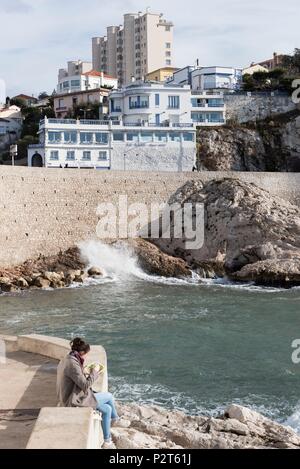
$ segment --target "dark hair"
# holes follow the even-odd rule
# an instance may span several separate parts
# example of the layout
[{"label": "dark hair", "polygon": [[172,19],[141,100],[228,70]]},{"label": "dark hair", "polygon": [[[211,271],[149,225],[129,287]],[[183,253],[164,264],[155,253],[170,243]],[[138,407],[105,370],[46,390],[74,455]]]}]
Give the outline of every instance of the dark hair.
[{"label": "dark hair", "polygon": [[70,343],[72,351],[76,351],[77,352],[82,353],[82,352],[86,354],[90,351],[90,345],[86,343],[83,339],[79,338],[74,338]]}]

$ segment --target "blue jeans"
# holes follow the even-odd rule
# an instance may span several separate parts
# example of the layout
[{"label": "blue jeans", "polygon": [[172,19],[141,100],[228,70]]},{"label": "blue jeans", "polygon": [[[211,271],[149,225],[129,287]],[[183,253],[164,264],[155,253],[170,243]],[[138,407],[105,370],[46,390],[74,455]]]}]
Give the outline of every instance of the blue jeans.
[{"label": "blue jeans", "polygon": [[102,425],[104,436],[105,441],[111,440],[111,419],[119,419],[112,394],[108,393],[95,393],[95,397],[97,401],[97,409],[102,415]]}]

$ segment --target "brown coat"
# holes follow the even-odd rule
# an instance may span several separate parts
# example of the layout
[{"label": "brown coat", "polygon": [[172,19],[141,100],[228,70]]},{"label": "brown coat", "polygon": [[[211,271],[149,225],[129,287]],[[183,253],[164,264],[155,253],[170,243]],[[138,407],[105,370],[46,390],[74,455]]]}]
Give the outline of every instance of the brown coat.
[{"label": "brown coat", "polygon": [[57,393],[59,401],[59,405],[63,407],[88,407],[96,409],[97,403],[92,388],[93,383],[99,378],[99,374],[94,371],[87,378],[84,374],[83,368],[77,359],[74,356],[68,355],[58,364],[57,377]]}]

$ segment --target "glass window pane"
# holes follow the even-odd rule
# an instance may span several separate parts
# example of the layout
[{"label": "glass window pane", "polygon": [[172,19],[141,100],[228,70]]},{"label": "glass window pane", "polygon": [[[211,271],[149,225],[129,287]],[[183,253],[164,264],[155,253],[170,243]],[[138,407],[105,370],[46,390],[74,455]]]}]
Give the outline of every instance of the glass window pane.
[{"label": "glass window pane", "polygon": [[170,132],[170,140],[174,142],[180,142],[181,140],[181,134],[178,132]]},{"label": "glass window pane", "polygon": [[49,133],[48,131],[48,141],[51,143],[60,143],[61,141],[61,132],[54,132],[50,131]]},{"label": "glass window pane", "polygon": [[82,158],[83,160],[90,161],[91,159],[91,152],[89,151],[84,151],[83,154],[83,158]]},{"label": "glass window pane", "polygon": [[106,133],[97,133],[95,134],[96,138],[96,142],[100,144],[108,144],[108,134]]},{"label": "glass window pane", "polygon": [[73,131],[68,131],[70,132],[64,132],[64,139],[65,143],[76,143],[77,141],[77,132]]},{"label": "glass window pane", "polygon": [[127,135],[127,140],[129,141],[133,141],[137,142],[139,137],[139,134],[136,132],[128,132]]},{"label": "glass window pane", "polygon": [[93,134],[91,133],[85,132],[81,132],[80,135],[80,142],[83,144],[91,144],[93,140]]},{"label": "glass window pane", "polygon": [[159,133],[155,133],[155,140],[161,142],[167,142],[167,136],[168,136],[167,132],[157,132]]},{"label": "glass window pane", "polygon": [[99,160],[103,161],[107,161],[108,157],[108,155],[106,151],[100,151],[99,154]]},{"label": "glass window pane", "polygon": [[124,136],[125,134],[121,132],[114,132],[113,137],[115,142],[116,141],[124,141]]},{"label": "glass window pane", "polygon": [[152,142],[153,140],[153,132],[142,132],[141,135],[141,141],[144,142]]},{"label": "glass window pane", "polygon": [[194,140],[194,134],[190,132],[185,132],[184,131],[183,136],[184,141],[188,141],[193,142]]}]

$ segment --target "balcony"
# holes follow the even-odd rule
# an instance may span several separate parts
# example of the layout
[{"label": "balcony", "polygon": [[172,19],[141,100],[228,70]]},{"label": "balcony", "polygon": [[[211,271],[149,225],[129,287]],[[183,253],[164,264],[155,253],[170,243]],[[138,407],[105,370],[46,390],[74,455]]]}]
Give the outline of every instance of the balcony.
[{"label": "balcony", "polygon": [[135,103],[130,103],[129,108],[129,109],[133,110],[134,109],[149,109],[149,104],[148,102],[142,103],[144,102],[138,103],[139,102]]}]

